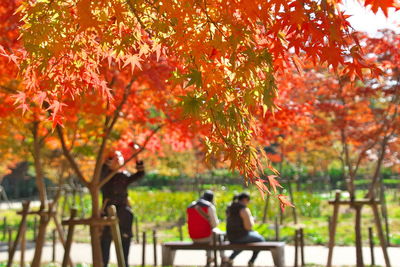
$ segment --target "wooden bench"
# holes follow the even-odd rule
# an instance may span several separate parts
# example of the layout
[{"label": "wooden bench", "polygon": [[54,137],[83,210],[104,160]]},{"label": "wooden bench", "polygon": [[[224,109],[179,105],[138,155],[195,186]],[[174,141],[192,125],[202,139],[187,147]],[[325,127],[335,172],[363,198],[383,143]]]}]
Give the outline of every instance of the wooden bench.
[{"label": "wooden bench", "polygon": [[[215,250],[219,251],[224,250],[239,250],[262,251],[271,251],[274,263],[276,267],[284,267],[284,250],[285,242],[266,241],[268,242],[264,242],[241,244],[232,244],[228,242],[224,242],[214,245],[210,244],[187,242],[168,242],[162,244],[162,266],[173,266],[175,255],[176,250]],[[189,266],[194,264],[188,262]]]}]

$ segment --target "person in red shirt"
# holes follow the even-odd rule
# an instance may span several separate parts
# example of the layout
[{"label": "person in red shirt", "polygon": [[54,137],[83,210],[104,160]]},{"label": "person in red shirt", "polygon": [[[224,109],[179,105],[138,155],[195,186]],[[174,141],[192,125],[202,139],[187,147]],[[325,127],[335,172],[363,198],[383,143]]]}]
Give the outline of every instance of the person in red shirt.
[{"label": "person in red shirt", "polygon": [[[187,209],[187,218],[189,235],[194,243],[212,243],[213,239],[213,231],[218,232],[217,226],[219,222],[216,211],[216,209],[213,203],[214,197],[214,193],[209,190],[205,191],[200,199],[191,203]],[[207,267],[213,262],[213,258],[211,256],[211,251],[207,251]],[[221,256],[223,261],[228,261],[223,252],[221,252]]]}]

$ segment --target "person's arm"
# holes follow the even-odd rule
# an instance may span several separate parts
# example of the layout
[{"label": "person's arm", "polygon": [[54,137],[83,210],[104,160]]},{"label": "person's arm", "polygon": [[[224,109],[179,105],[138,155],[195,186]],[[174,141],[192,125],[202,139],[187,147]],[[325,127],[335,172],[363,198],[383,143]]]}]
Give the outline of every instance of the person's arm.
[{"label": "person's arm", "polygon": [[217,215],[216,209],[214,205],[210,205],[210,207],[208,209],[208,213],[211,227],[214,228],[219,224],[219,221]]},{"label": "person's arm", "polygon": [[124,172],[124,173],[127,177],[128,181],[128,184],[132,183],[144,177],[145,172],[144,167],[143,161],[138,161],[137,160],[136,165],[137,172],[133,174],[128,172]]},{"label": "person's arm", "polygon": [[249,208],[244,208],[240,210],[240,215],[243,221],[244,227],[246,230],[251,231],[254,224],[254,218],[252,216]]}]

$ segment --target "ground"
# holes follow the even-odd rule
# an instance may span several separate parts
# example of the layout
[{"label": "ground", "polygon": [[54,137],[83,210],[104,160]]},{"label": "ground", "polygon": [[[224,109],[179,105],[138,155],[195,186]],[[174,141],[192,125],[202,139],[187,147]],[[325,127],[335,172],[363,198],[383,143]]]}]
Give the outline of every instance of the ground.
[{"label": "ground", "polygon": [[[205,253],[201,251],[178,251],[176,255],[175,264],[179,266],[202,266],[205,261]],[[328,252],[327,248],[323,246],[307,246],[305,249],[305,263],[320,266],[325,265]],[[335,247],[333,262],[334,266],[355,266],[355,247]],[[81,243],[75,243],[72,248],[72,259],[74,263],[86,263],[91,262],[91,249],[89,244]],[[133,244],[131,248],[130,259],[130,264],[136,266],[142,264],[142,250],[141,245]],[[269,252],[261,252],[256,262],[256,266],[273,266],[272,258]],[[389,255],[392,263],[392,267],[400,267],[400,261],[397,260],[400,253],[400,248],[389,248]],[[285,251],[285,261],[287,266],[293,266],[294,260],[294,246],[286,246]],[[245,251],[236,258],[235,262],[235,266],[247,266],[247,260],[251,257],[251,252]],[[146,248],[146,259],[145,263],[148,265],[153,265],[154,261],[153,247],[150,243]],[[384,266],[384,261],[382,253],[379,248],[375,248],[375,257],[376,265]],[[52,247],[48,243],[43,254],[45,262],[50,262],[52,258]],[[0,261],[6,261],[8,255],[6,246],[3,243],[0,247]],[[63,252],[62,246],[58,243],[56,253],[56,258],[57,262],[62,262]],[[370,264],[370,249],[364,246],[364,258],[366,266]],[[33,255],[33,246],[31,245],[26,253],[26,259],[31,259]],[[157,246],[158,262],[159,266],[161,262],[161,247]],[[112,246],[112,254],[111,262],[116,263],[116,257]],[[14,259],[19,260],[21,254],[17,253]]]}]

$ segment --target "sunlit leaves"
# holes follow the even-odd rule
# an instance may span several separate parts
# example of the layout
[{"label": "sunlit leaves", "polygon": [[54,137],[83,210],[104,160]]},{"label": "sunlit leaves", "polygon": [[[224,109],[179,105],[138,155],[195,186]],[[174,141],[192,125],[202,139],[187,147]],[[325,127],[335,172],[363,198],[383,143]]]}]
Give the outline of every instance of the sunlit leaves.
[{"label": "sunlit leaves", "polygon": [[389,8],[394,7],[398,10],[399,8],[400,10],[400,2],[399,4],[398,0],[382,0],[378,1],[370,0],[365,0],[365,6],[369,6],[374,13],[379,12],[377,11],[382,10],[385,15],[388,16],[388,12]]},{"label": "sunlit leaves", "polygon": [[[217,0],[204,1],[190,0],[185,1],[167,0],[159,1],[137,0],[133,1],[113,0],[108,1],[90,0],[55,0],[51,1],[22,1],[18,14],[22,18],[20,32],[24,46],[22,50],[10,54],[21,69],[25,95],[34,100],[34,105],[48,104],[49,117],[57,124],[61,124],[70,106],[72,110],[78,99],[85,97],[96,99],[96,104],[84,106],[93,114],[113,114],[122,98],[128,100],[131,108],[141,103],[138,98],[151,103],[165,115],[171,113],[185,115],[185,123],[201,127],[201,134],[208,137],[206,144],[208,155],[220,155],[250,181],[254,181],[262,168],[260,153],[254,142],[258,130],[255,117],[262,111],[263,115],[278,109],[275,102],[277,94],[276,75],[288,72],[288,66],[294,61],[299,69],[303,60],[316,64],[321,62],[352,76],[361,76],[369,66],[362,61],[361,50],[348,48],[353,42],[353,37],[348,36],[349,24],[337,5],[341,1],[288,0],[221,1]],[[374,11],[394,5],[394,1],[369,0],[365,5],[372,5]],[[146,90],[151,87],[150,93],[125,94],[130,90],[126,87],[132,78],[139,79],[135,89]],[[137,110],[136,120],[143,122],[148,114],[142,109]],[[154,63],[164,61],[164,71],[153,69]],[[123,72],[124,82],[114,78],[119,72]],[[126,68],[131,70],[131,79],[127,78]],[[182,103],[177,105],[178,95]],[[151,117],[151,122],[155,122],[157,118]],[[31,106],[20,106],[26,110]],[[130,119],[134,117],[133,113],[129,113]],[[164,75],[168,70],[170,77]]]}]

